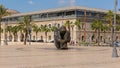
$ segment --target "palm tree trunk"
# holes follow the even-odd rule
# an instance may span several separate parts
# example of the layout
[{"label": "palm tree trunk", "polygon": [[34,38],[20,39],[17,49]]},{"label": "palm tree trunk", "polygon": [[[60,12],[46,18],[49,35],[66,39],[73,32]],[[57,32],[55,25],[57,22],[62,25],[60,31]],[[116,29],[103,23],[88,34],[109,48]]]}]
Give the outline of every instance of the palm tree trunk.
[{"label": "palm tree trunk", "polygon": [[104,30],[104,44],[105,42],[106,36],[106,32]]},{"label": "palm tree trunk", "polygon": [[81,30],[79,28],[79,37],[78,44],[80,47],[81,43],[80,45],[81,34]]},{"label": "palm tree trunk", "polygon": [[37,31],[36,33],[36,42],[37,40]]},{"label": "palm tree trunk", "polygon": [[47,32],[45,32],[46,42],[47,44]]},{"label": "palm tree trunk", "polygon": [[[24,45],[26,45],[27,39],[27,34],[28,36],[27,31],[26,29],[25,36]],[[30,41],[30,40],[29,39],[29,41]]]},{"label": "palm tree trunk", "polygon": [[74,34],[73,30],[73,26],[72,29],[72,41],[73,39],[73,32]]},{"label": "palm tree trunk", "polygon": [[14,37],[14,43],[15,41],[15,33],[13,33]]},{"label": "palm tree trunk", "polygon": [[11,43],[12,39],[12,35],[13,34],[9,33],[9,40]]},{"label": "palm tree trunk", "polygon": [[71,34],[70,26],[67,28],[70,30],[68,30],[70,33]]},{"label": "palm tree trunk", "polygon": [[100,46],[100,30],[98,28],[98,46]]}]

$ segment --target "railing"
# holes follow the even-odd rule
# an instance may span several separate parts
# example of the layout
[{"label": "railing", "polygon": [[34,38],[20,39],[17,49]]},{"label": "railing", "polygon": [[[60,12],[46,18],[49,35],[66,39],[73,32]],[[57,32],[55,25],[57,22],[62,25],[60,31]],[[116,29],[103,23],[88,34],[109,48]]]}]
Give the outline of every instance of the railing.
[{"label": "railing", "polygon": [[63,16],[55,17],[43,18],[34,19],[33,21],[41,21],[52,20],[57,20],[62,19],[66,19],[70,18],[68,19],[76,18],[76,16],[74,15],[69,15],[71,16],[67,16],[61,17]]}]

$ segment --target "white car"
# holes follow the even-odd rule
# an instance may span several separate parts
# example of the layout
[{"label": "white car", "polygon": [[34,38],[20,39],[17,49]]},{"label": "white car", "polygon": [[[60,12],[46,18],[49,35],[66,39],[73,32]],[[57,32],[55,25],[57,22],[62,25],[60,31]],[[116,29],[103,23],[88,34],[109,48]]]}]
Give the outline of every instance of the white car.
[{"label": "white car", "polygon": [[118,42],[117,45],[118,46],[120,47],[120,42]]},{"label": "white car", "polygon": [[117,47],[120,47],[120,42],[114,42]]}]

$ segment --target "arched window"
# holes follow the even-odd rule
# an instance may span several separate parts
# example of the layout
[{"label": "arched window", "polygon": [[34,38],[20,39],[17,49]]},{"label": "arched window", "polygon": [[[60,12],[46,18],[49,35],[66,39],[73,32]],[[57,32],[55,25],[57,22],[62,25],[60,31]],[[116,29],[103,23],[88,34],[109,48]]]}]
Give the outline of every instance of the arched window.
[{"label": "arched window", "polygon": [[116,41],[118,38],[118,36],[116,36]]},{"label": "arched window", "polygon": [[82,36],[82,41],[84,41],[84,36]]},{"label": "arched window", "polygon": [[59,23],[57,27],[60,28],[60,24]]},{"label": "arched window", "polygon": [[94,39],[94,35],[91,37],[93,42]]},{"label": "arched window", "polygon": [[49,36],[49,40],[51,40],[51,36]]},{"label": "arched window", "polygon": [[43,25],[39,26],[42,27],[43,27]]},{"label": "arched window", "polygon": [[43,36],[41,36],[41,40],[43,40]]},{"label": "arched window", "polygon": [[33,40],[35,40],[35,36],[33,36]]},{"label": "arched window", "polygon": [[51,28],[51,24],[49,24],[48,27]]},{"label": "arched window", "polygon": [[102,42],[102,38],[103,38],[101,35],[100,39]]},{"label": "arched window", "polygon": [[47,25],[44,26],[47,27]]}]

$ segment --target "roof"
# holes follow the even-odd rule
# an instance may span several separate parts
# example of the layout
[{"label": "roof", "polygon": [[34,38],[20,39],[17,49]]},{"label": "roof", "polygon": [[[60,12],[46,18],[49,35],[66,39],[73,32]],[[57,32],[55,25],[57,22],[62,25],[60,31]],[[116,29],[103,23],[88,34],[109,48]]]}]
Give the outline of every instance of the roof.
[{"label": "roof", "polygon": [[7,9],[7,13],[8,12],[12,14],[14,14],[21,13],[17,11],[12,9]]},{"label": "roof", "polygon": [[[4,16],[7,17],[12,17],[21,16],[30,15],[37,14],[46,13],[57,12],[71,10],[76,10],[74,9],[81,10],[85,10],[99,12],[104,12],[105,13],[109,11],[107,10],[94,8],[91,8],[79,6],[68,6],[70,7],[57,8],[44,10],[36,11],[23,13],[14,14],[10,16]],[[119,11],[119,13],[120,13],[120,12]]]}]

